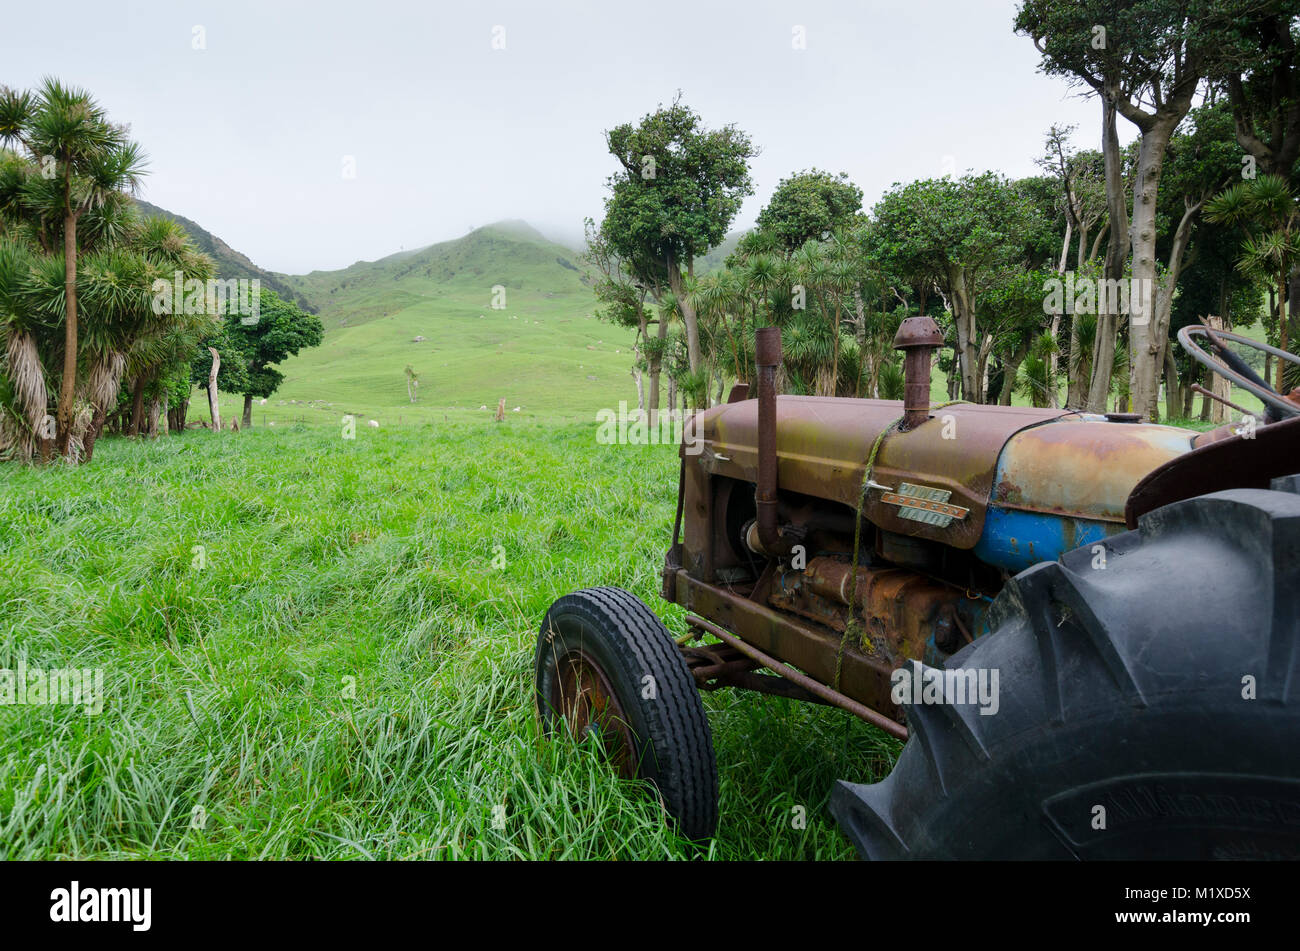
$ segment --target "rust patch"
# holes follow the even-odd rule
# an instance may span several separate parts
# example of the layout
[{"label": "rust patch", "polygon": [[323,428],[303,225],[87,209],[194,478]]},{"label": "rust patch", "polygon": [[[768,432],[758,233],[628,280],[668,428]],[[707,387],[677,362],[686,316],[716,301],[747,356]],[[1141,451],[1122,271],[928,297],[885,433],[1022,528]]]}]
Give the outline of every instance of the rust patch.
[{"label": "rust patch", "polygon": [[804,572],[788,572],[768,599],[776,607],[811,618],[841,633],[846,630],[851,616],[861,617],[867,635],[860,649],[895,668],[908,658],[923,659],[931,636],[940,644],[955,644],[954,618],[963,595],[953,588],[909,569],[858,567],[854,592],[854,573],[848,561],[827,557],[812,558]]},{"label": "rust patch", "polygon": [[1111,522],[1123,522],[1125,504],[1135,485],[1151,471],[1190,450],[1195,433],[1172,427],[1074,418],[1026,430],[1012,437],[1003,450],[998,472],[998,484],[991,500],[1000,507]]}]

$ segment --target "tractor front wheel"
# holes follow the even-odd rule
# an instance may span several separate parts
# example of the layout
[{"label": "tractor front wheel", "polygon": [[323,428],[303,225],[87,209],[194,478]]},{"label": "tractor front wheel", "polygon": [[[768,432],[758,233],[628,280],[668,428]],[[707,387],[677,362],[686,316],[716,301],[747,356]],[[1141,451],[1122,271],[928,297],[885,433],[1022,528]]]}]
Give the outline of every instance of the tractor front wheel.
[{"label": "tractor front wheel", "polygon": [[699,693],[676,644],[658,617],[640,599],[618,588],[602,587],[578,591],[554,602],[541,625],[535,658],[536,698],[541,723],[549,734],[565,728],[579,741],[595,736],[621,775],[651,781],[683,835],[695,841],[713,836],[717,822],[718,780],[710,730]]}]

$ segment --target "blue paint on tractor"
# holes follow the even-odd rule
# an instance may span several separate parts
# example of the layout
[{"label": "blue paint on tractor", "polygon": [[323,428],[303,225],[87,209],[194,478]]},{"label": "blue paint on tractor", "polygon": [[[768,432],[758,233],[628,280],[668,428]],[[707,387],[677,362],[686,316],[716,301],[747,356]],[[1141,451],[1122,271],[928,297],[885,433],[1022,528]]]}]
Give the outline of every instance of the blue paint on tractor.
[{"label": "blue paint on tractor", "polygon": [[1003,508],[991,504],[987,511],[983,533],[974,550],[975,555],[986,562],[1016,573],[1042,561],[1055,561],[1065,552],[1097,542],[1108,536],[1125,530],[1123,525],[1096,520]]}]

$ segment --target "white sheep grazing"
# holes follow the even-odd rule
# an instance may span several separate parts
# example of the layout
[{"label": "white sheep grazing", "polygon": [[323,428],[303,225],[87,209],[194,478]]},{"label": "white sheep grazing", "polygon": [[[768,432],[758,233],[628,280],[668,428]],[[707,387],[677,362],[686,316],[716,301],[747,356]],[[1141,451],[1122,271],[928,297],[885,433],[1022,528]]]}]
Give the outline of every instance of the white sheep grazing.
[{"label": "white sheep grazing", "polygon": [[379,423],[375,420],[371,419],[373,420],[369,420],[368,425],[373,428],[379,428]]},{"label": "white sheep grazing", "polygon": [[515,412],[520,412],[521,408],[521,407],[517,406],[515,407],[514,407],[512,411]]}]

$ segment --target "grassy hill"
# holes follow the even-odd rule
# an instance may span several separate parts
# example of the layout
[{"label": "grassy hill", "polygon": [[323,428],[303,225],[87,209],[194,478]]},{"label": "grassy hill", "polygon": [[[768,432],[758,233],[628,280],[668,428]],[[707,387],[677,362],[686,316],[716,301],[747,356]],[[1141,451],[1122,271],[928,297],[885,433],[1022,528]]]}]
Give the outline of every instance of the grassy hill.
[{"label": "grassy hill", "polygon": [[461,238],[395,254],[373,262],[359,262],[338,271],[316,271],[300,276],[277,275],[297,294],[309,301],[329,325],[354,325],[396,313],[404,307],[432,300],[478,294],[484,307],[490,306],[493,286],[506,287],[508,304],[512,292],[548,297],[585,292],[588,286],[576,253],[550,241],[522,221],[507,221],[480,228]]},{"label": "grassy hill", "polygon": [[[272,419],[285,413],[296,419],[328,419],[352,412],[389,423],[439,418],[451,411],[490,412],[503,397],[510,412],[518,405],[520,415],[592,419],[597,408],[616,407],[619,400],[635,401],[630,333],[593,318],[595,298],[577,255],[520,222],[505,222],[475,230],[462,238],[331,271],[280,277],[318,312],[327,327],[324,344],[284,363],[285,384],[259,413]],[[419,402],[409,402],[404,371],[409,364],[419,377]],[[504,307],[494,308],[494,286],[504,287]]]},{"label": "grassy hill", "polygon": [[[259,278],[265,287],[320,315],[327,329],[324,344],[281,365],[287,379],[277,394],[255,412],[254,421],[333,421],[346,412],[395,423],[435,419],[453,412],[491,413],[501,397],[522,416],[592,420],[597,409],[636,399],[631,375],[633,335],[592,317],[596,301],[578,252],[548,239],[523,221],[506,221],[474,230],[464,237],[337,270],[290,275],[267,271],[191,220],[141,200],[141,211],[178,221],[201,249],[216,259],[219,277]],[[408,400],[405,369],[409,364],[419,379],[417,404]],[[222,394],[225,414],[237,414],[243,399]],[[193,403],[193,418],[207,418],[200,393]],[[504,287],[504,301],[493,292]]]}]

